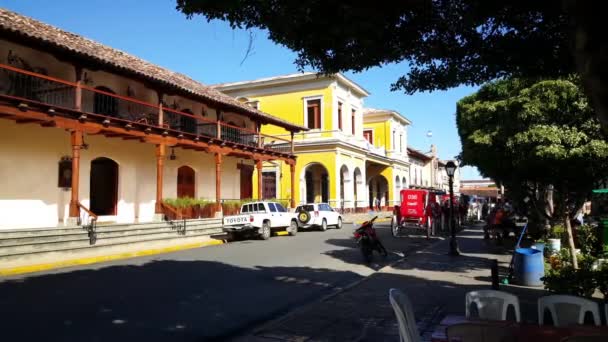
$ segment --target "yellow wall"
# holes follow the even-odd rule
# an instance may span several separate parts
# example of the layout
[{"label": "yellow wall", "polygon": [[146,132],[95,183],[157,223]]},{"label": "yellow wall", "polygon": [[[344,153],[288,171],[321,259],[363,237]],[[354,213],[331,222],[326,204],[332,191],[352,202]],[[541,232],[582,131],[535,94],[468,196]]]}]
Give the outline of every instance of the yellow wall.
[{"label": "yellow wall", "polygon": [[[314,153],[298,154],[295,170],[295,195],[296,205],[300,203],[300,192],[302,172],[305,167],[312,163],[319,163],[323,165],[328,172],[329,186],[329,199],[333,199],[337,198],[336,187],[337,182],[336,175],[336,153],[330,152],[323,152],[321,153]],[[291,188],[291,183],[290,166],[282,161],[281,163],[281,170],[282,176],[280,180],[280,185],[277,189],[277,197],[284,199],[292,199]],[[257,199],[257,190],[258,186],[257,176],[257,172],[254,172],[253,177],[253,197]]]},{"label": "yellow wall", "polygon": [[374,146],[379,148],[383,147],[387,150],[392,150],[392,145],[391,138],[392,140],[392,135],[390,131],[390,123],[388,120],[384,122],[364,123],[364,129],[373,129],[373,142]]},{"label": "yellow wall", "polygon": [[[323,104],[322,112],[323,118],[323,130],[331,130],[332,124],[332,91],[330,87],[318,89],[285,93],[250,97],[251,101],[259,101],[259,109],[274,116],[288,121],[295,124],[305,126],[304,117],[304,97],[317,96],[323,96],[322,102]],[[288,134],[286,130],[280,127],[272,125],[264,125],[262,128],[262,133],[267,134]]]}]

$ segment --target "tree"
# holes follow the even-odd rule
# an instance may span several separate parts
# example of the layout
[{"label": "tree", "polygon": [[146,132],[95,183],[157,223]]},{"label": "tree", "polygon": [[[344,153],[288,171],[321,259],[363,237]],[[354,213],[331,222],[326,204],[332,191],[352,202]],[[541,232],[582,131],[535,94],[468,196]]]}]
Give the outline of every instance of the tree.
[{"label": "tree", "polygon": [[[544,194],[555,189],[559,205],[557,210],[567,229],[572,255],[575,256],[570,220],[576,209],[580,208],[591,191],[605,176],[604,170],[608,165],[608,145],[593,112],[575,79],[546,80],[537,82],[528,80],[510,79],[493,82],[483,86],[478,92],[459,101],[457,105],[457,125],[463,148],[462,159],[465,164],[477,166],[481,173],[503,183],[525,195],[545,202]],[[574,256],[573,265],[577,264]]]},{"label": "tree", "polygon": [[233,28],[259,28],[268,30],[270,39],[298,53],[297,64],[300,68],[309,66],[327,74],[349,70],[360,71],[376,66],[403,61],[409,62],[409,70],[392,85],[393,90],[403,90],[409,94],[419,91],[443,90],[463,84],[476,85],[499,78],[512,77],[539,78],[558,78],[578,71],[583,77],[600,118],[608,125],[608,78],[602,77],[606,72],[608,46],[603,31],[602,2],[564,0],[560,3],[549,0],[534,1],[512,0],[485,1],[481,0],[423,0],[366,2],[311,0],[305,2],[294,0],[270,1],[248,0],[215,1],[209,0],[177,0],[177,9],[190,17],[201,13],[209,20],[218,19],[228,21]]}]

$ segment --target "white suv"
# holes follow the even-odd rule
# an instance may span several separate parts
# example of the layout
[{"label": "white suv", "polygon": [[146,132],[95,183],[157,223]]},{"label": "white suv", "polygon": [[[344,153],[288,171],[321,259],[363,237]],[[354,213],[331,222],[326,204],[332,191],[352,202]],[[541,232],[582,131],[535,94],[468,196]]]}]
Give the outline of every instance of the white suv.
[{"label": "white suv", "polygon": [[324,231],[327,230],[328,226],[333,226],[338,229],[342,228],[342,219],[341,215],[325,203],[312,203],[298,206],[295,210],[298,220],[299,228],[310,228],[317,227]]}]

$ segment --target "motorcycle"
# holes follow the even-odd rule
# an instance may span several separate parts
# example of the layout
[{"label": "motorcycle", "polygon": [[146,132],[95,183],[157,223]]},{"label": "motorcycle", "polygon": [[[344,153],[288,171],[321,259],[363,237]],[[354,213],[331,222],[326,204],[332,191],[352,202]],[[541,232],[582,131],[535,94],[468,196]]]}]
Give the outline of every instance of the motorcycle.
[{"label": "motorcycle", "polygon": [[368,221],[364,222],[360,227],[355,230],[354,234],[354,238],[355,238],[363,256],[364,260],[369,263],[372,259],[373,252],[374,250],[381,254],[384,258],[388,255],[387,251],[380,241],[373,226],[374,221],[377,219],[377,216]]}]

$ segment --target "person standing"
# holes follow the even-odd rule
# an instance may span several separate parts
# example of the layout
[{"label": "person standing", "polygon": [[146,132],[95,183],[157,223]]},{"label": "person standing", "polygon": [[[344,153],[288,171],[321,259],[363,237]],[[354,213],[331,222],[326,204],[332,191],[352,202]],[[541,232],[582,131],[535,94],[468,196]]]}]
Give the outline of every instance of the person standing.
[{"label": "person standing", "polygon": [[381,205],[380,207],[381,202],[379,197],[376,197],[375,201],[376,207],[376,209],[378,212],[381,211]]}]

